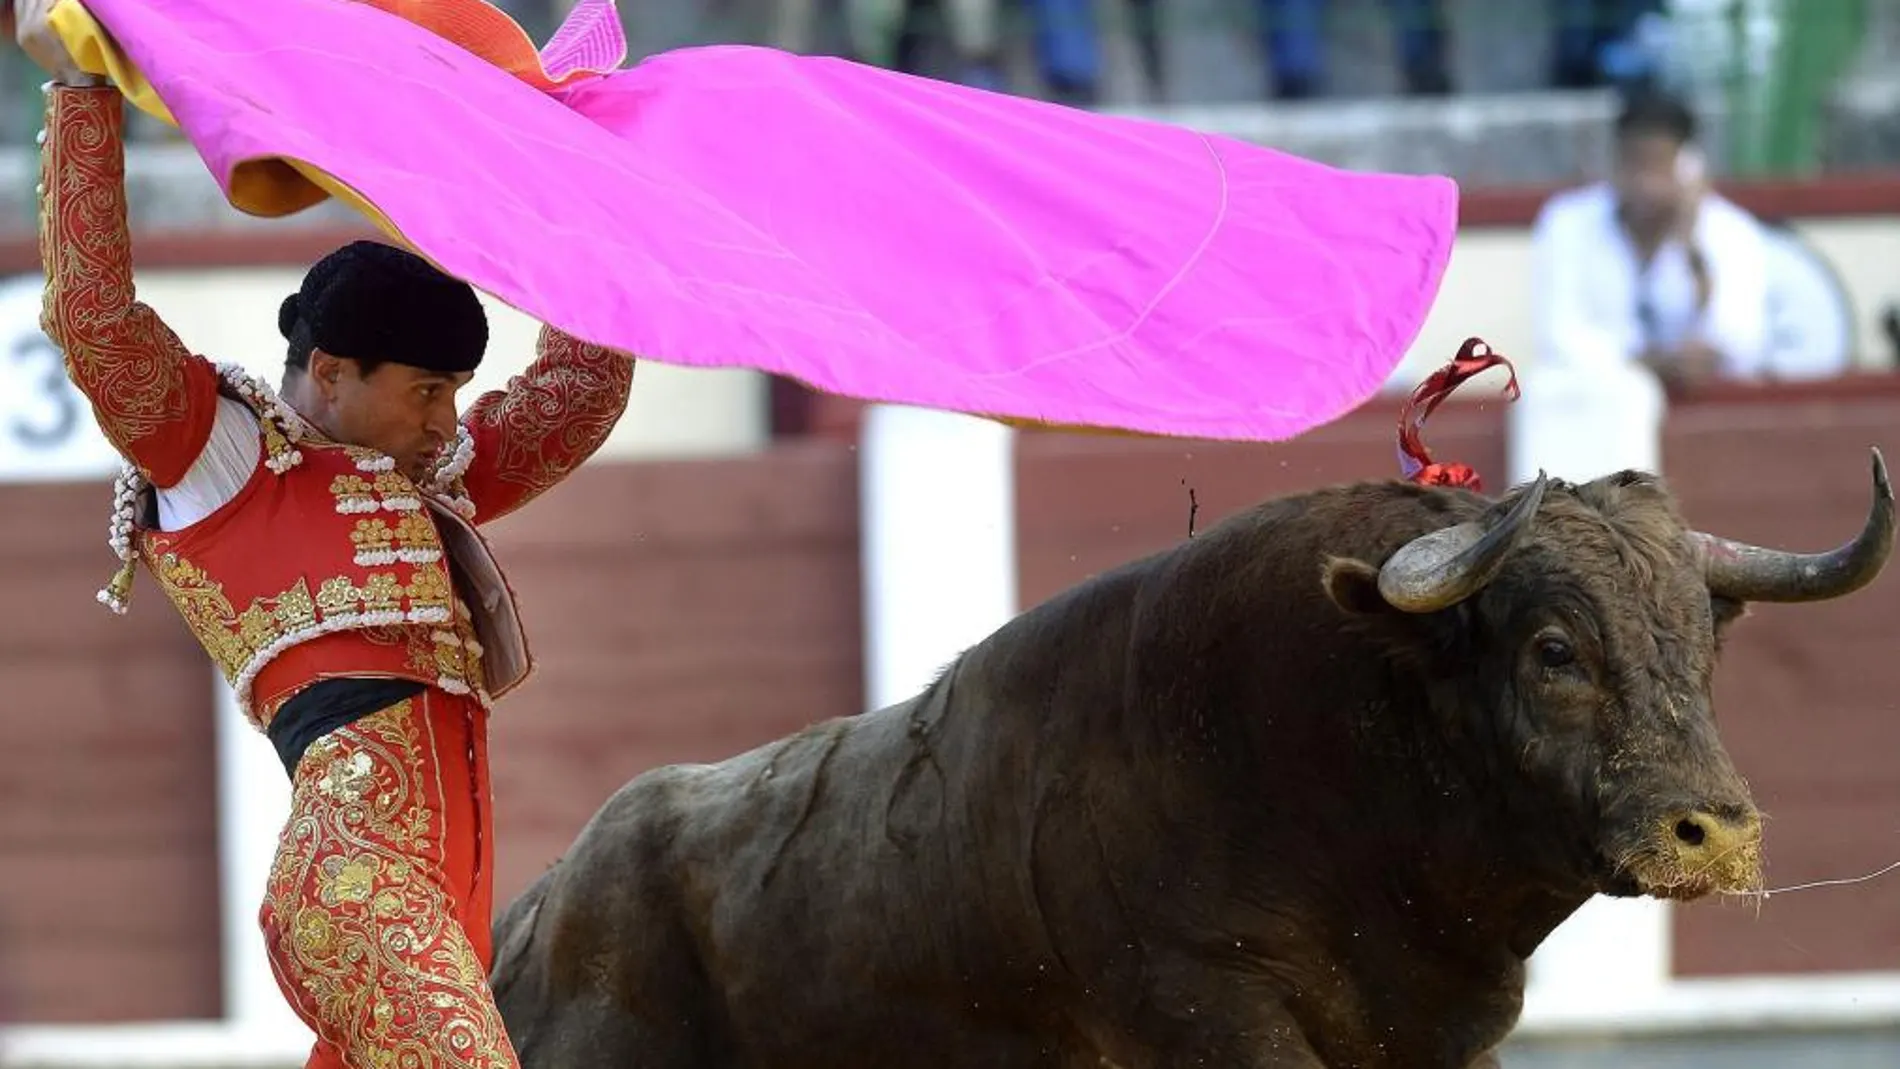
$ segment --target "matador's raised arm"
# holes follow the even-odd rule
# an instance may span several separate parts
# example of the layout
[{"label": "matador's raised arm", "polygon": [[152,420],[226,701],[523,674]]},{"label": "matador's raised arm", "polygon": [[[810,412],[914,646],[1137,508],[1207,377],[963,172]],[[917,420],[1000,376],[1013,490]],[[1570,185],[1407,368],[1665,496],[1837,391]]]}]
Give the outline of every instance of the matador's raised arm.
[{"label": "matador's raised arm", "polygon": [[542,326],[537,345],[537,358],[503,390],[490,391],[479,397],[460,420],[474,442],[474,458],[463,479],[478,524],[486,524],[518,508],[565,478],[603,444],[628,404],[635,360],[623,352],[584,342],[551,326]]},{"label": "matador's raised arm", "polygon": [[189,351],[151,308],[135,300],[125,188],[122,96],[116,88],[47,86],[45,128],[42,137],[39,235],[45,283],[41,328],[62,352],[69,377],[88,399],[101,430],[116,449],[156,486],[172,486],[187,472],[205,445],[216,411],[219,374],[209,362]]}]

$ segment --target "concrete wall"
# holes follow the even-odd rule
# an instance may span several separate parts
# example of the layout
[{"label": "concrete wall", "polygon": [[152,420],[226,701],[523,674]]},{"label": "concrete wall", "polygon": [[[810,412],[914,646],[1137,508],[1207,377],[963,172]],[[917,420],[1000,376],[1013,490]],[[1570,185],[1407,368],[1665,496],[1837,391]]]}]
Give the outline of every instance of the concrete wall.
[{"label": "concrete wall", "polygon": [[1667,1037],[1656,1039],[1605,1038],[1593,1041],[1542,1042],[1516,1041],[1507,1046],[1502,1059],[1505,1069],[1624,1069],[1635,1065],[1645,1069],[1887,1069],[1900,1062],[1900,1030],[1869,1032],[1773,1032],[1764,1034]]}]

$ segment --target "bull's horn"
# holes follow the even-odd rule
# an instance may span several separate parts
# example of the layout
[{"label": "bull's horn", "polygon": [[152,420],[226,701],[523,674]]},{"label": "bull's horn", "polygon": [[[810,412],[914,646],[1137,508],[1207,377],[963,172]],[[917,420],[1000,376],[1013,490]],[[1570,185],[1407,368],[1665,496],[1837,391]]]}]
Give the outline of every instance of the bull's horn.
[{"label": "bull's horn", "polygon": [[1531,521],[1545,493],[1548,478],[1541,470],[1536,480],[1524,490],[1507,513],[1488,528],[1478,523],[1463,523],[1417,537],[1395,552],[1380,569],[1378,587],[1386,603],[1407,612],[1426,613],[1448,608],[1476,593],[1494,578],[1504,562],[1532,528]]},{"label": "bull's horn", "polygon": [[1880,574],[1892,550],[1895,536],[1895,499],[1882,456],[1876,447],[1872,451],[1874,501],[1862,532],[1852,541],[1828,552],[1805,554],[1766,549],[1694,531],[1694,538],[1701,553],[1708,589],[1714,594],[1742,601],[1797,602],[1838,598],[1865,586]]}]

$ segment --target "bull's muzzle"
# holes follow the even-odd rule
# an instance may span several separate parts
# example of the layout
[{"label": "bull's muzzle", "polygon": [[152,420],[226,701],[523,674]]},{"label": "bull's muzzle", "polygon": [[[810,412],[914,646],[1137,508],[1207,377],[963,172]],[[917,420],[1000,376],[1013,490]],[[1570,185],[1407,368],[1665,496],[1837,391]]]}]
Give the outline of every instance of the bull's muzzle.
[{"label": "bull's muzzle", "polygon": [[1689,809],[1669,813],[1657,820],[1648,837],[1650,847],[1629,867],[1644,893],[1662,898],[1690,899],[1713,893],[1736,893],[1760,889],[1762,828],[1760,815],[1751,808],[1736,807],[1719,812],[1709,809]]}]

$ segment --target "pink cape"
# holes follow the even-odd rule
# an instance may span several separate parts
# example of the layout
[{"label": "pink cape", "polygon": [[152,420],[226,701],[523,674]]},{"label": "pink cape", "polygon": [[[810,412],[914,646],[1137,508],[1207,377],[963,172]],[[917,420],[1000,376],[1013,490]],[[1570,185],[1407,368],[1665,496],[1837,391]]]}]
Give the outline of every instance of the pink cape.
[{"label": "pink cape", "polygon": [[[1457,187],[1446,177],[1352,173],[1223,137],[920,79],[842,60],[738,46],[679,49],[618,70],[626,48],[610,0],[584,0],[542,57],[548,72],[514,73],[373,5],[323,0],[82,0],[231,194],[233,174],[260,161],[295,160],[341,182],[415,250],[506,304],[585,339],[673,365],[745,367],[781,374],[836,394],[1033,422],[1207,438],[1282,440],[1339,417],[1378,391],[1417,334],[1445,271],[1456,226]],[[285,215],[319,199],[311,195],[252,212]]]}]

